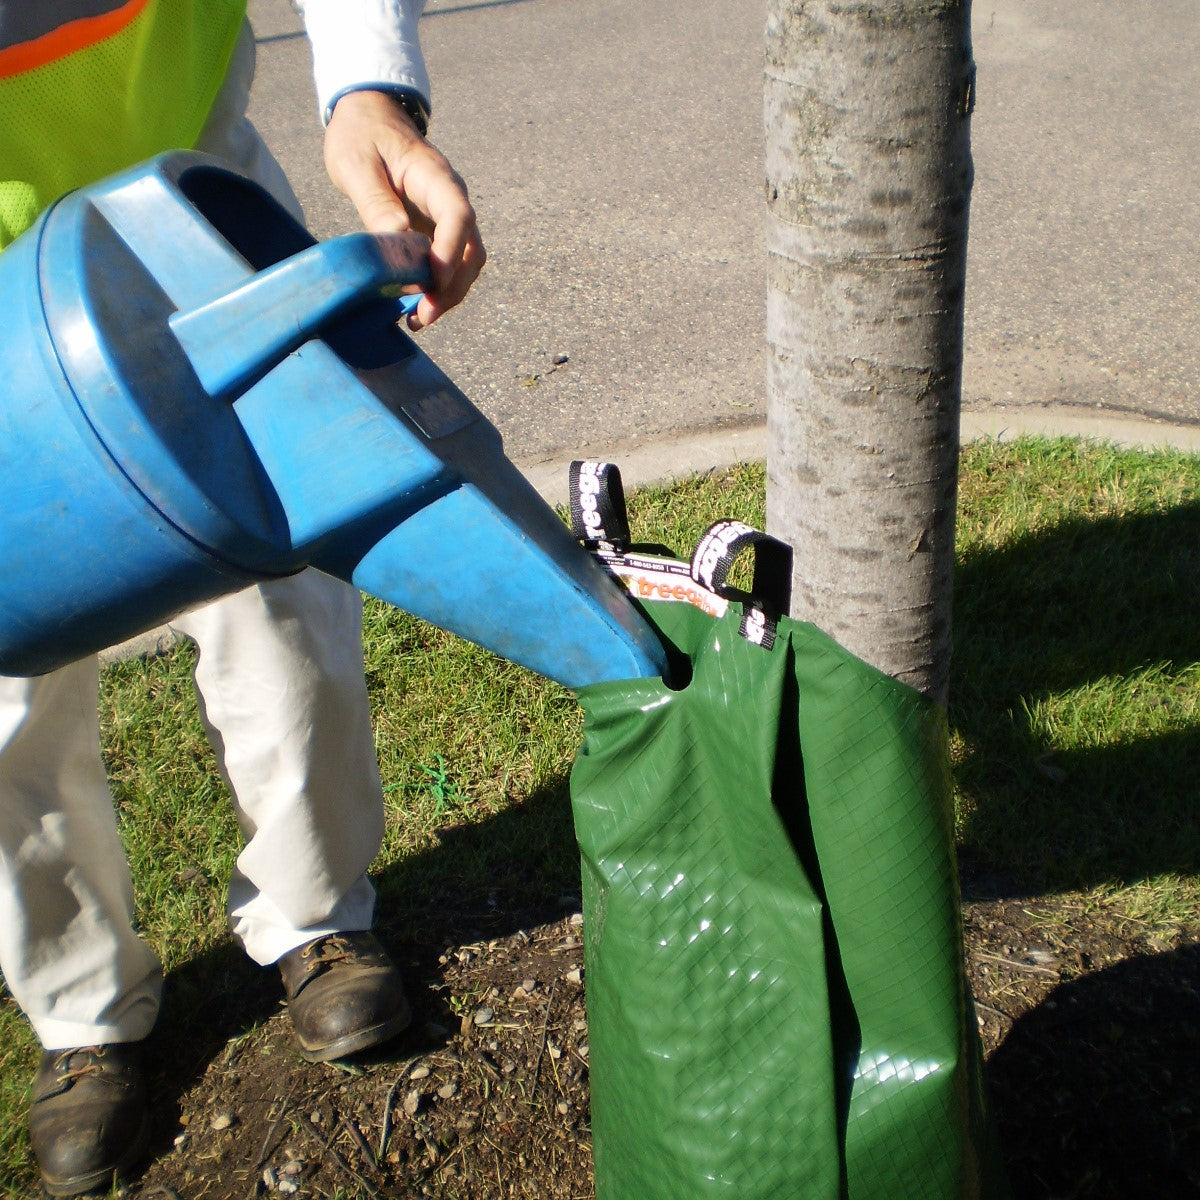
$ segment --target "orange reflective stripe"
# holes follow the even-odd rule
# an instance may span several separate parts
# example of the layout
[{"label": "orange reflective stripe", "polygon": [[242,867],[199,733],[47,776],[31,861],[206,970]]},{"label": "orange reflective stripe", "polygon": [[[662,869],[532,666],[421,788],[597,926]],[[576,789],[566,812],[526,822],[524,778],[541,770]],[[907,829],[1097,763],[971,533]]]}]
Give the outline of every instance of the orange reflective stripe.
[{"label": "orange reflective stripe", "polygon": [[0,51],[0,78],[10,77],[52,63],[80,50],[85,49],[121,31],[137,18],[150,0],[128,0],[109,13],[72,21],[32,41],[13,46]]}]

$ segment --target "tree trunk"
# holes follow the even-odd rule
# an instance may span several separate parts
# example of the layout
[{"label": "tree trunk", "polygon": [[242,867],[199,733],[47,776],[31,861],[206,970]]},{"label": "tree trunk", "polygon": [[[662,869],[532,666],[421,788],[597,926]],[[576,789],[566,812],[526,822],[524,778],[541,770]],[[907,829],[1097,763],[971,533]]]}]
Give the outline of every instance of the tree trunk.
[{"label": "tree trunk", "polygon": [[968,206],[972,177],[969,138],[974,76],[969,34],[970,0],[768,0],[765,106],[768,219],[768,529],[794,547],[793,616],[813,622],[866,661],[945,703],[948,679]]}]

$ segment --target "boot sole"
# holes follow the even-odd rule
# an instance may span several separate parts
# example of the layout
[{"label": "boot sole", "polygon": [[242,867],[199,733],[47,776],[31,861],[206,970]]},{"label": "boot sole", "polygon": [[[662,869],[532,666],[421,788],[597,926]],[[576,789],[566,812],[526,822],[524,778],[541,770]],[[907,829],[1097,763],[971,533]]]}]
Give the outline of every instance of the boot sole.
[{"label": "boot sole", "polygon": [[385,1022],[344,1036],[330,1043],[317,1046],[307,1046],[297,1038],[297,1044],[301,1057],[309,1062],[323,1062],[348,1057],[382,1044],[398,1035],[410,1026],[412,1019],[411,1009],[407,1006],[402,1012]]}]

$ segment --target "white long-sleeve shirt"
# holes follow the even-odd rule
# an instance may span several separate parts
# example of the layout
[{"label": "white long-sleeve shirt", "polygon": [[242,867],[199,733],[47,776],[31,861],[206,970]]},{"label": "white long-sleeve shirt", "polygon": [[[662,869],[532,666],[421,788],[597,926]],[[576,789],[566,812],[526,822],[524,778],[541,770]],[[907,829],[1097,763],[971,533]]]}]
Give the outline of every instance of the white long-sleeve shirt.
[{"label": "white long-sleeve shirt", "polygon": [[427,109],[430,104],[430,83],[419,42],[418,21],[426,0],[297,0],[313,50],[315,85],[322,119],[327,121],[337,98],[345,92],[375,85],[387,88],[411,89],[421,97]]}]

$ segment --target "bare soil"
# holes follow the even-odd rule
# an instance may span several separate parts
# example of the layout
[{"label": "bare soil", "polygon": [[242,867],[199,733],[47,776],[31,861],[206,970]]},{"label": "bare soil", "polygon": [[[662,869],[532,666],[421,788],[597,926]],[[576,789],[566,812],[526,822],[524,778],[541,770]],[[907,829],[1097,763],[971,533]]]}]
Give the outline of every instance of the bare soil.
[{"label": "bare soil", "polygon": [[[252,1197],[435,1197],[450,1200],[510,1200],[527,1197],[585,1200],[593,1196],[581,916],[569,905],[554,912],[447,911],[422,940],[381,931],[408,972],[416,1014],[413,1029],[383,1052],[352,1064],[305,1064],[293,1050],[274,980],[228,956],[187,968],[174,986],[214,988],[212,1029],[161,1034],[153,1076],[157,1122],[154,1159],[123,1195],[151,1200],[248,1200]],[[993,1106],[1016,1198],[1200,1196],[1200,927],[1163,940],[1135,922],[1073,897],[989,897],[987,882],[968,880],[964,914],[969,978],[976,1000]],[[250,1011],[261,1019],[246,1032],[230,1034]]]}]

